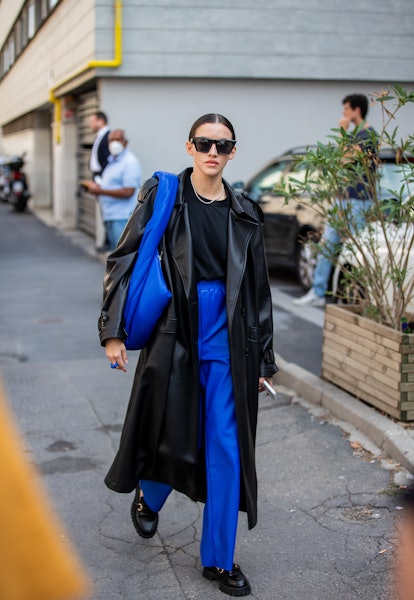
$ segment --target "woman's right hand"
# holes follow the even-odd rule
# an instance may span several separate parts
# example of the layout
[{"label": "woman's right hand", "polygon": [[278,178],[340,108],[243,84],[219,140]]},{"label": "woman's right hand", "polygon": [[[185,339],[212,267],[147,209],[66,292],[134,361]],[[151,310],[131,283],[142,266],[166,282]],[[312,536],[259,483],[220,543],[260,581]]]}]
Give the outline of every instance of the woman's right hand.
[{"label": "woman's right hand", "polygon": [[126,348],[124,344],[121,339],[117,338],[111,338],[106,341],[105,346],[106,355],[109,360],[111,365],[117,363],[116,369],[126,372],[126,365],[128,364],[128,360]]}]

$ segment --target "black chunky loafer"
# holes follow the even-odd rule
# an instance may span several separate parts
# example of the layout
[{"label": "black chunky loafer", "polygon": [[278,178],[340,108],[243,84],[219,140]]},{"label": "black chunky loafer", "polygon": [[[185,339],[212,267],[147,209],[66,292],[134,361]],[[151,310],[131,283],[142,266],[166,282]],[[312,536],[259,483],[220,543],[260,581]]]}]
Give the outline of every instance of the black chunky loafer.
[{"label": "black chunky loafer", "polygon": [[251,590],[250,584],[248,580],[241,570],[239,565],[235,564],[234,563],[232,571],[228,571],[215,567],[204,567],[202,575],[209,580],[214,580],[219,581],[219,589],[226,594],[234,596],[242,596],[250,594]]},{"label": "black chunky loafer", "polygon": [[151,538],[156,534],[158,523],[158,513],[151,510],[146,503],[142,495],[139,486],[136,491],[136,494],[131,506],[131,515],[132,521],[137,532],[142,538]]}]

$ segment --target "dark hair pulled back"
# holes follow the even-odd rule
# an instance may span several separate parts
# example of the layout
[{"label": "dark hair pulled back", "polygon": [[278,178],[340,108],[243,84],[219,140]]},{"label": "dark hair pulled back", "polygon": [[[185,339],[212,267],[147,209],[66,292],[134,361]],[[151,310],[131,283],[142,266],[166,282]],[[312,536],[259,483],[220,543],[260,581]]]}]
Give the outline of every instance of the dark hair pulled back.
[{"label": "dark hair pulled back", "polygon": [[189,135],[189,140],[195,137],[197,129],[201,126],[207,123],[221,123],[227,127],[231,131],[232,137],[235,141],[236,137],[235,132],[233,126],[229,120],[221,114],[215,113],[208,113],[198,118],[193,124],[190,130]]}]

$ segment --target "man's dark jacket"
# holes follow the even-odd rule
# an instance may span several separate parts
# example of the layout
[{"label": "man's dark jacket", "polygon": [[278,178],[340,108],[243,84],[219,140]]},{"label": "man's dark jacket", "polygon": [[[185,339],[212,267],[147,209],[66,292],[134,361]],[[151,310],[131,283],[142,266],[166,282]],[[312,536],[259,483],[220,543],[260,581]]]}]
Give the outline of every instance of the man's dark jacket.
[{"label": "man's dark jacket", "polygon": [[109,147],[109,137],[110,131],[108,130],[103,136],[99,143],[97,150],[97,156],[99,164],[101,168],[99,172],[93,174],[95,175],[102,175],[103,172],[108,162],[109,154],[110,156]]},{"label": "man's dark jacket", "polygon": [[[188,169],[179,175],[179,185],[175,205],[161,245],[163,270],[172,295],[172,300],[146,347],[140,354],[118,452],[105,480],[108,487],[118,492],[128,493],[134,490],[141,478],[167,483],[194,500],[205,501],[205,465],[202,440],[199,436],[200,399],[198,369],[198,304],[193,252],[187,205],[183,196],[184,182],[192,170]],[[234,389],[241,467],[240,509],[247,511],[249,528],[253,528],[257,520],[257,485],[255,463],[255,443],[258,408],[258,376],[270,377],[277,371],[272,348],[273,337],[272,306],[262,234],[262,214],[260,208],[243,195],[236,195],[225,182],[230,201],[228,236],[226,293],[231,367]],[[157,179],[149,179],[139,193],[139,202],[127,225],[116,250],[109,255],[104,283],[104,299],[99,324],[101,344],[110,338],[126,339],[122,316],[129,277],[146,223],[151,217],[156,190]]]}]

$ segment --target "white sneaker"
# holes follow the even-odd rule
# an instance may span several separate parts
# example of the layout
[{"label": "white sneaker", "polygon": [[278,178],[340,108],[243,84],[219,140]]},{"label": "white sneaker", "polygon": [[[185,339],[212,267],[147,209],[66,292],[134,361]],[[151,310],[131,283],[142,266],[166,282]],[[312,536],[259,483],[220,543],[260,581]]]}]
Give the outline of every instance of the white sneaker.
[{"label": "white sneaker", "polygon": [[297,299],[293,300],[293,304],[300,306],[310,305],[311,306],[316,306],[321,307],[325,305],[325,298],[318,296],[312,287],[305,295]]}]

